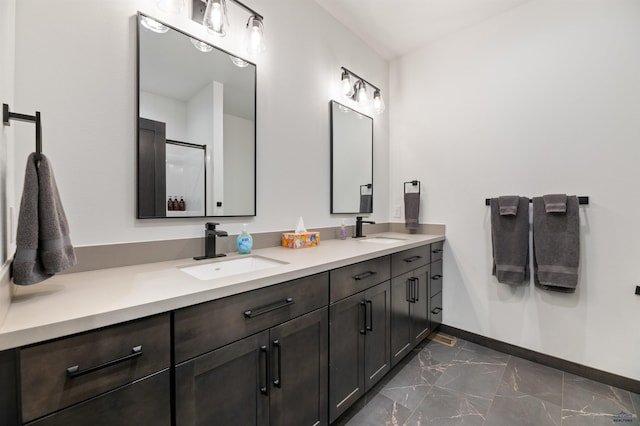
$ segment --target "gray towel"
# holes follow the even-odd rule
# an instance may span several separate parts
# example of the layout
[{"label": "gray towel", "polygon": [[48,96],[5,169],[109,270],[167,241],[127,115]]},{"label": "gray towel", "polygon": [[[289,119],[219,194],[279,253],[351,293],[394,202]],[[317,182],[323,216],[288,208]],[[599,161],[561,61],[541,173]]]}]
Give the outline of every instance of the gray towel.
[{"label": "gray towel", "polygon": [[566,213],[567,195],[565,194],[550,194],[542,196],[543,199],[546,213]]},{"label": "gray towel", "polygon": [[543,197],[537,197],[533,199],[533,231],[534,253],[534,278],[536,285],[546,289],[568,292],[574,292],[578,281],[578,270],[580,253],[579,228],[579,202],[577,196],[568,196],[566,204],[566,214],[546,213]]},{"label": "gray towel", "polygon": [[25,178],[19,216],[16,242],[17,247],[12,266],[13,282],[19,285],[28,285],[43,281],[57,273],[74,266],[76,262],[75,254],[69,238],[69,229],[54,177],[52,169],[47,158],[41,154],[38,167],[36,154],[32,153],[28,159],[25,174]]},{"label": "gray towel", "polygon": [[415,192],[411,193],[404,193],[405,215],[405,229],[417,229],[419,224],[418,222],[419,212],[420,197],[420,193]]},{"label": "gray towel", "polygon": [[520,200],[518,196],[499,196],[498,199],[499,207],[499,211],[500,215],[505,216],[517,216],[518,207]]},{"label": "gray towel", "polygon": [[371,213],[373,212],[372,207],[372,194],[361,194],[360,197],[360,207],[359,212],[362,213]]},{"label": "gray towel", "polygon": [[491,199],[491,225],[493,252],[493,273],[500,283],[517,285],[529,280],[529,199],[525,197],[519,197],[517,215],[501,215],[499,199],[495,198]]}]

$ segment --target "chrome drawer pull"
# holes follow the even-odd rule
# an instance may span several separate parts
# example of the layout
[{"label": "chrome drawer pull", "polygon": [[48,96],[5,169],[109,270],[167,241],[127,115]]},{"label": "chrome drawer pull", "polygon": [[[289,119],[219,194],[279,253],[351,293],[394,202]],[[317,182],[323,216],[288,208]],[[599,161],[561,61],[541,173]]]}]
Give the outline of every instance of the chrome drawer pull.
[{"label": "chrome drawer pull", "polygon": [[408,263],[409,263],[413,262],[422,258],[422,256],[413,256],[402,260],[404,261]]},{"label": "chrome drawer pull", "polygon": [[253,318],[266,313],[288,306],[294,303],[293,298],[288,298],[286,299],[267,306],[255,309],[245,311],[244,314],[245,318]]},{"label": "chrome drawer pull", "polygon": [[84,370],[80,370],[79,365],[75,365],[66,369],[68,378],[73,378],[77,377],[109,367],[119,363],[139,357],[143,354],[142,349],[142,345],[131,348],[132,353],[117,359],[109,361],[105,363],[96,366],[90,367]]},{"label": "chrome drawer pull", "polygon": [[353,276],[353,279],[356,280],[362,280],[376,274],[378,272],[374,271],[369,271]]}]

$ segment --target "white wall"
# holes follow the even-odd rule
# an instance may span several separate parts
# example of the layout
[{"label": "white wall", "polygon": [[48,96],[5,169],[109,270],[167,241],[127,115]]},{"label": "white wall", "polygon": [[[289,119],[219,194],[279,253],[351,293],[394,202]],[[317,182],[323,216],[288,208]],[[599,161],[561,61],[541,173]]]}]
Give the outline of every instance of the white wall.
[{"label": "white wall", "polygon": [[[0,125],[0,324],[2,324],[10,303],[9,262],[15,250],[15,244],[9,228],[10,216],[9,206],[15,204],[13,168],[24,169],[25,160],[20,167],[14,164],[13,146],[15,122],[11,127]],[[14,100],[15,27],[15,0],[1,0],[0,5],[0,103],[7,103],[13,112],[22,112],[15,109]]]},{"label": "white wall", "polygon": [[253,186],[255,176],[253,161],[246,161],[246,154],[252,152],[254,148],[254,123],[249,120],[229,114],[224,114],[224,165],[224,203],[223,207],[226,214],[235,214],[252,210],[252,202],[255,197]]},{"label": "white wall", "polygon": [[141,91],[140,96],[140,117],[162,122],[166,124],[165,135],[166,139],[185,142],[189,142],[189,130],[187,121],[188,115],[187,113],[188,107],[187,103],[174,99],[148,92]]},{"label": "white wall", "polygon": [[[640,298],[632,294],[640,279],[637,266],[640,255],[640,199],[637,192],[640,179],[640,3],[636,0],[590,0],[580,1],[532,0],[524,5],[391,62],[390,126],[392,201],[402,196],[398,182],[416,178],[422,181],[424,192],[420,223],[446,223],[448,248],[445,262],[444,323],[462,329],[631,378],[640,379],[640,335],[636,329],[640,321]],[[556,192],[590,196],[590,206],[581,207],[581,256],[580,281],[576,294],[559,294],[540,290],[531,285],[516,289],[498,283],[491,275],[491,248],[489,210],[483,203],[487,197],[509,194],[533,196]]]},{"label": "white wall", "polygon": [[[135,220],[136,30],[135,12],[140,10],[204,38],[240,56],[245,56],[238,46],[242,35],[230,32],[225,39],[212,38],[199,26],[181,17],[175,18],[157,11],[153,0],[113,0],[106,2],[63,0],[52,2],[21,0],[16,4],[16,107],[23,111],[41,110],[43,118],[43,145],[45,154],[51,159],[70,225],[72,242],[79,246],[202,236],[202,219],[168,220]],[[222,229],[235,233],[241,231],[241,223],[250,222],[250,232],[293,229],[299,216],[303,216],[308,228],[339,225],[341,218],[329,214],[329,101],[337,92],[341,66],[345,66],[386,90],[388,64],[311,0],[283,0],[264,2],[249,0],[245,3],[265,16],[267,51],[257,59],[257,218],[220,219]],[[375,124],[376,153],[375,174],[375,220],[386,221],[388,166],[388,115],[383,115]],[[16,176],[22,175],[24,159],[32,148],[32,131],[29,127],[20,137],[27,141],[16,154]],[[243,29],[247,15],[230,3],[233,28]]]}]

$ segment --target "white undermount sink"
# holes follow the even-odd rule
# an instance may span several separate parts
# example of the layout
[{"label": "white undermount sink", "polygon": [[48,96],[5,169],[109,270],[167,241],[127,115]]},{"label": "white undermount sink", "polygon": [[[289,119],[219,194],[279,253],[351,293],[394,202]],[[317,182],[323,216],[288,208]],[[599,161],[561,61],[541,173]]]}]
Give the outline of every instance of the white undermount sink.
[{"label": "white undermount sink", "polygon": [[359,240],[362,242],[381,244],[391,244],[400,242],[406,240],[402,238],[386,237],[369,237],[371,238],[366,238]]},{"label": "white undermount sink", "polygon": [[247,256],[198,265],[179,268],[182,271],[200,280],[210,280],[240,274],[262,270],[284,265],[287,263],[259,256]]}]

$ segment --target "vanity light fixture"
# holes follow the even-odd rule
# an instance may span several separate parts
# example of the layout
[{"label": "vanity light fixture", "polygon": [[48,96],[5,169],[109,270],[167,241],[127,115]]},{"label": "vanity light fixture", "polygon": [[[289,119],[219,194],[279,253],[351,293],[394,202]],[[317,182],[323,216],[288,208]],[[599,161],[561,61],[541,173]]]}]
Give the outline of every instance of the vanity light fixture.
[{"label": "vanity light fixture", "polygon": [[213,50],[213,46],[194,38],[190,38],[191,43],[193,44],[196,49],[204,53],[207,53],[212,51]]},{"label": "vanity light fixture", "polygon": [[240,68],[244,68],[248,66],[250,64],[246,61],[245,61],[242,59],[232,55],[229,55],[229,57],[232,63],[236,66]]},{"label": "vanity light fixture", "polygon": [[162,34],[167,32],[169,28],[168,27],[153,19],[149,17],[142,15],[141,16],[141,24],[146,28],[156,33]]},{"label": "vanity light fixture", "polygon": [[[342,71],[341,78],[341,91],[344,96],[357,102],[361,106],[366,107],[371,106],[376,114],[380,114],[384,112],[385,106],[380,89],[356,74],[344,67],[341,67]],[[367,90],[368,85],[373,91],[373,97],[371,103]],[[355,83],[352,84],[351,76],[355,79]]]},{"label": "vanity light fixture", "polygon": [[[192,13],[192,19],[206,27],[210,33],[223,37],[226,35],[226,29],[229,25],[227,6],[227,0],[192,0],[193,4]],[[245,38],[246,47],[248,52],[253,55],[257,55],[265,50],[263,16],[258,13],[244,4],[237,0],[228,0],[248,12],[250,15],[246,25]],[[206,6],[203,13],[202,6],[203,2]]]}]

